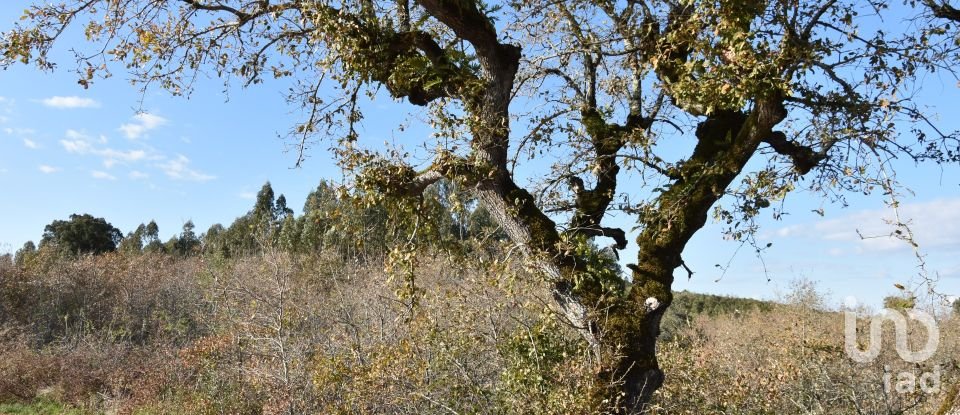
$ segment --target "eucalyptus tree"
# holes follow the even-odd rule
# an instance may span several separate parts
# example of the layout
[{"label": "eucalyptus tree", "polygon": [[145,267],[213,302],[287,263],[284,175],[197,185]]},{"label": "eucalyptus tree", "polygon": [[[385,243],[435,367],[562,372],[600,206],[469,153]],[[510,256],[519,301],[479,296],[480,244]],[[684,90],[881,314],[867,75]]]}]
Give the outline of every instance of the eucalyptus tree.
[{"label": "eucalyptus tree", "polygon": [[145,225],[141,223],[135,230],[128,233],[121,241],[117,248],[121,252],[127,254],[140,254],[143,249],[143,241],[146,231]]},{"label": "eucalyptus tree", "polygon": [[162,253],[164,248],[159,238],[159,228],[155,220],[151,220],[145,227],[142,235],[143,243],[143,251],[151,253]]},{"label": "eucalyptus tree", "polygon": [[[917,16],[924,4],[909,3],[890,9],[886,1],[826,0],[515,1],[493,4],[478,0],[178,0],[74,0],[27,8],[24,20],[2,36],[4,64],[33,63],[46,70],[54,66],[48,53],[69,25],[80,25],[94,48],[76,46],[79,81],[86,88],[118,61],[136,81],[186,95],[197,76],[208,72],[252,86],[272,77],[295,79],[289,101],[304,108],[305,118],[290,129],[301,154],[319,139],[332,140],[338,161],[354,175],[354,186],[387,200],[415,199],[429,185],[443,178],[472,191],[551,290],[560,316],[577,330],[592,353],[601,392],[596,398],[625,412],[639,412],[664,380],[655,355],[660,318],[672,301],[671,286],[687,243],[713,213],[735,238],[751,238],[754,217],[765,208],[779,214],[785,194],[804,186],[830,197],[891,186],[889,160],[896,157],[935,163],[958,161],[956,136],[934,128],[912,93],[918,73],[944,68],[935,49],[946,32],[935,26],[912,25],[909,34],[880,26]],[[429,155],[397,149],[382,152],[366,149],[358,128],[370,100],[387,95],[421,110],[435,134],[415,137],[398,124],[396,134],[424,147]],[[608,225],[610,215],[618,212],[636,219],[638,256],[630,267],[630,284],[594,265],[595,252],[585,248],[592,238],[610,238],[619,250],[630,244],[625,230]]]},{"label": "eucalyptus tree", "polygon": [[33,241],[28,241],[24,243],[21,249],[17,250],[14,256],[14,264],[18,266],[18,267],[22,267],[29,263],[37,254],[38,252],[37,248]]}]

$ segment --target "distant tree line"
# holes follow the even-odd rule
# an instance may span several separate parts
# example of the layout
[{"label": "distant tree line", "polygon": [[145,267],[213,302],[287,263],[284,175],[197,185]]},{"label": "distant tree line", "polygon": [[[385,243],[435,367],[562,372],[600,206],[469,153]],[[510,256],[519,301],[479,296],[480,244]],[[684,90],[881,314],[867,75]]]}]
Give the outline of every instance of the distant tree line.
[{"label": "distant tree line", "polygon": [[[307,197],[301,215],[297,216],[282,193],[277,197],[270,183],[265,183],[257,194],[253,208],[226,227],[218,223],[210,226],[206,232],[198,235],[192,220],[184,223],[181,232],[165,242],[160,241],[158,224],[154,221],[143,223],[125,235],[105,219],[86,214],[73,214],[66,220],[55,220],[45,227],[39,246],[28,240],[12,259],[22,265],[43,250],[69,255],[100,254],[117,251],[126,255],[157,253],[184,256],[204,254],[232,257],[256,253],[267,247],[298,253],[334,252],[343,257],[362,258],[381,255],[401,239],[420,233],[419,242],[434,244],[453,244],[470,241],[499,241],[507,238],[483,207],[450,182],[437,182],[426,192],[414,218],[402,217],[382,205],[366,204],[326,181],[322,181]],[[412,225],[419,232],[411,232]]]},{"label": "distant tree line", "polygon": [[664,315],[662,325],[662,337],[670,338],[692,323],[695,318],[702,315],[712,317],[729,314],[737,315],[755,311],[770,311],[775,303],[745,298],[695,293],[687,291],[679,291],[674,294],[674,303],[670,310]]}]

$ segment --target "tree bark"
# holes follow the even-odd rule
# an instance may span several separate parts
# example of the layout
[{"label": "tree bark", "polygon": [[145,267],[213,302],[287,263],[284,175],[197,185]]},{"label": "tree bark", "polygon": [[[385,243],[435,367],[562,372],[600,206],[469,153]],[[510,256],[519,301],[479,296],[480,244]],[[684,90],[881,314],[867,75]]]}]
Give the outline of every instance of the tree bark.
[{"label": "tree bark", "polygon": [[637,265],[631,265],[633,285],[626,299],[608,312],[608,319],[600,322],[602,342],[617,351],[601,375],[607,379],[622,379],[621,391],[626,413],[641,413],[650,402],[653,394],[664,383],[664,375],[657,362],[656,346],[662,316],[672,301],[673,271],[682,264],[682,252],[694,233],[705,225],[710,208],[721,198],[765,138],[773,134],[772,128],[786,117],[781,98],[775,96],[756,101],[751,112],[723,111],[713,114],[699,124],[696,132],[698,143],[692,155],[680,168],[680,177],[657,199],[654,212],[642,218],[643,230],[637,238],[639,249]]},{"label": "tree bark", "polygon": [[698,143],[693,153],[679,169],[679,174],[668,190],[661,194],[653,211],[642,218],[643,230],[637,238],[639,249],[637,265],[632,265],[633,286],[627,296],[602,301],[601,310],[593,309],[603,294],[573,290],[573,277],[580,271],[577,260],[560,249],[561,238],[555,223],[538,208],[532,195],[514,183],[507,169],[507,146],[509,142],[509,113],[510,93],[520,56],[519,47],[499,44],[484,49],[488,53],[481,56],[487,85],[479,99],[472,103],[470,110],[475,116],[473,148],[475,156],[489,171],[477,184],[476,193],[510,238],[521,247],[527,260],[539,268],[550,283],[556,303],[568,322],[576,328],[587,342],[599,364],[598,381],[608,402],[620,402],[623,413],[641,413],[665,380],[656,358],[656,346],[662,316],[672,301],[673,271],[682,264],[681,254],[688,241],[706,222],[709,210],[723,195],[761,143],[773,134],[773,127],[787,115],[778,96],[757,100],[749,113],[737,111],[719,111],[700,123],[696,132]]},{"label": "tree bark", "polygon": [[[578,272],[583,272],[581,262],[560,246],[563,241],[555,223],[537,207],[531,194],[514,183],[507,167],[509,138],[509,104],[520,57],[520,47],[499,42],[493,25],[472,3],[459,0],[416,0],[427,11],[473,45],[481,65],[484,85],[475,95],[464,97],[465,106],[471,117],[473,163],[478,166],[475,193],[513,242],[520,246],[528,262],[540,269],[551,286],[554,298],[561,312],[586,340],[599,364],[597,379],[603,399],[618,405],[623,413],[641,413],[665,380],[656,358],[656,342],[660,332],[660,320],[672,301],[673,271],[682,264],[681,253],[693,234],[705,224],[709,210],[722,196],[761,143],[773,134],[772,128],[786,117],[781,96],[761,97],[755,100],[750,111],[716,111],[699,124],[696,133],[698,143],[690,157],[680,165],[669,189],[661,194],[652,210],[641,217],[642,233],[636,238],[639,246],[638,263],[632,266],[633,285],[626,295],[607,295],[600,283],[585,289],[574,284]],[[597,194],[579,190],[577,219],[584,228],[597,228],[612,194],[618,168],[614,158],[622,143],[608,126],[587,122],[600,159],[606,162],[599,177]],[[643,121],[635,115],[634,128],[639,128]]]}]

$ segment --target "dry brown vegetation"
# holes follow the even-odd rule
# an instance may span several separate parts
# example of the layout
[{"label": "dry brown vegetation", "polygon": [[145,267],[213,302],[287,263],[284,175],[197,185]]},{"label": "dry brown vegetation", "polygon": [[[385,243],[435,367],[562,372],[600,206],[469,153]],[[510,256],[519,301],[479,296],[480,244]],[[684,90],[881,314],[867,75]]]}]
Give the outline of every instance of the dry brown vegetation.
[{"label": "dry brown vegetation", "polygon": [[[560,414],[601,412],[611,402],[596,402],[595,396],[603,396],[579,338],[550,314],[549,298],[527,272],[479,251],[466,256],[421,255],[414,271],[416,294],[398,295],[405,282],[384,273],[382,262],[360,263],[335,257],[301,256],[267,250],[259,255],[230,259],[212,256],[180,258],[158,254],[126,255],[116,253],[70,259],[45,251],[18,267],[8,260],[0,261],[0,403],[52,400],[93,413],[299,414],[303,413],[400,414],[421,413]],[[880,360],[867,366],[852,362],[843,352],[843,317],[809,301],[818,295],[808,292],[780,304],[741,312],[694,315],[675,327],[660,351],[668,381],[656,397],[654,414],[918,414],[935,413],[958,378],[957,319],[943,319],[941,347],[936,357],[916,368],[901,362],[888,344]],[[884,371],[921,373],[939,367],[942,385],[940,394],[884,392]]]},{"label": "dry brown vegetation", "polygon": [[[892,325],[884,324],[882,353],[878,359],[868,364],[855,363],[844,351],[844,318],[841,313],[824,311],[821,304],[809,302],[821,297],[813,291],[782,303],[767,311],[756,311],[698,319],[675,340],[665,343],[661,350],[665,372],[673,375],[661,392],[658,413],[669,414],[931,414],[936,413],[950,395],[951,386],[957,383],[960,345],[956,336],[960,323],[957,318],[940,319],[941,342],[937,352],[931,359],[916,365],[902,361],[895,351]],[[896,390],[900,373],[910,373],[920,379],[924,373],[939,373],[940,386],[931,394],[918,386],[903,394]],[[925,330],[912,326],[909,331],[912,350],[918,350],[926,337]],[[864,333],[869,323],[862,320],[859,326],[859,347],[865,348],[869,337]]]}]

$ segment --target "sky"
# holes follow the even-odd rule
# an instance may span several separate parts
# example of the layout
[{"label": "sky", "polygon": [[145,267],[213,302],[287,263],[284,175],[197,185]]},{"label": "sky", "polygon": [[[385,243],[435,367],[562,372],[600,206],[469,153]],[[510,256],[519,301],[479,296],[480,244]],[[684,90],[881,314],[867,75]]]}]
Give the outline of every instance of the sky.
[{"label": "sky", "polygon": [[[232,89],[226,94],[221,80],[200,78],[190,98],[174,97],[156,88],[143,93],[130,85],[121,69],[87,89],[77,85],[67,50],[74,35],[65,39],[58,56],[65,67],[48,74],[26,66],[14,66],[0,74],[0,253],[13,252],[29,240],[38,241],[46,224],[74,213],[86,213],[105,218],[125,233],[150,220],[157,220],[163,240],[179,232],[185,221],[192,220],[201,232],[216,222],[227,225],[252,207],[255,194],[267,180],[276,192],[285,194],[291,207],[299,211],[305,198],[321,179],[341,180],[341,173],[322,145],[311,150],[304,166],[294,169],[297,155],[280,135],[298,118],[282,97],[287,85],[273,80],[248,89]],[[896,283],[908,284],[917,273],[918,262],[910,245],[885,236],[894,229],[883,222],[895,213],[884,205],[882,195],[850,195],[847,209],[799,190],[786,198],[787,216],[774,221],[768,211],[760,217],[759,244],[773,243],[758,257],[750,246],[722,239],[721,225],[710,224],[693,238],[683,257],[695,274],[689,280],[684,270],[678,270],[674,289],[771,299],[788,293],[793,280],[814,280],[836,305],[851,295],[867,305],[878,306],[885,295],[897,294]],[[914,192],[901,199],[900,215],[910,220],[930,275],[939,279],[937,290],[948,295],[960,295],[960,167],[956,166],[918,166],[904,162],[898,165],[898,178]],[[929,103],[947,129],[959,129],[960,124],[955,117],[960,90],[954,79],[926,78],[919,97]],[[397,132],[389,128],[405,115],[393,110],[399,105],[379,105],[360,130],[362,141],[416,140],[417,131]],[[0,3],[0,30],[9,27],[23,9],[17,2]],[[620,253],[624,263],[636,258],[636,247]],[[864,239],[860,235],[881,237]]]}]

